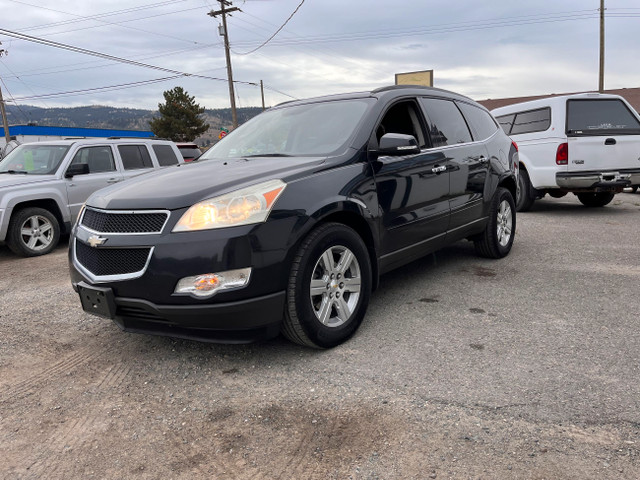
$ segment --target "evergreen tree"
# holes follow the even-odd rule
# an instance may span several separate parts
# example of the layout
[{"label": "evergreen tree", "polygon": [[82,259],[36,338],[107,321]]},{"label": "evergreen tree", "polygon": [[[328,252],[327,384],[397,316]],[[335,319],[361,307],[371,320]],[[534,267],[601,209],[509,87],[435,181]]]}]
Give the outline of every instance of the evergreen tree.
[{"label": "evergreen tree", "polygon": [[174,89],[166,91],[163,94],[166,103],[162,103],[158,104],[158,109],[161,116],[157,118],[153,118],[149,123],[151,131],[157,136],[163,138],[167,138],[176,142],[191,142],[203,133],[207,131],[209,127],[200,116],[205,110],[204,108],[195,103],[193,96],[189,96],[187,92],[181,87],[175,87]]}]

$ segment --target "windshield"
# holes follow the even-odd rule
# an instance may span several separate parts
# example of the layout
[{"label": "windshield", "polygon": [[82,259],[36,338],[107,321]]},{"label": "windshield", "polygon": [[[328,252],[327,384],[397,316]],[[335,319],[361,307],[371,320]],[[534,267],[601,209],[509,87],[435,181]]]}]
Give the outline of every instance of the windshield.
[{"label": "windshield", "polygon": [[354,133],[370,103],[370,99],[332,101],[287,107],[268,110],[257,116],[234,131],[202,155],[199,159],[262,156],[323,156],[342,148]]},{"label": "windshield", "polygon": [[19,145],[0,161],[0,173],[6,172],[13,173],[22,173],[38,175],[43,175],[55,173],[69,148],[69,145],[49,145],[37,143]]}]

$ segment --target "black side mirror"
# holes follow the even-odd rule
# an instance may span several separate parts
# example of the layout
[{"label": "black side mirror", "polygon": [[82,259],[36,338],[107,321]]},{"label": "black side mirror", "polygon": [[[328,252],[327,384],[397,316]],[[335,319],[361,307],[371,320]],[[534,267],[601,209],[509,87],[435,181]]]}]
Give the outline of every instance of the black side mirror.
[{"label": "black side mirror", "polygon": [[84,163],[74,164],[69,166],[65,173],[65,178],[71,178],[76,175],[80,175],[89,174],[90,172],[88,164]]},{"label": "black side mirror", "polygon": [[420,152],[420,148],[415,137],[413,135],[409,135],[393,133],[387,133],[380,138],[379,145],[378,154],[383,155],[399,156],[406,155],[415,154]]}]

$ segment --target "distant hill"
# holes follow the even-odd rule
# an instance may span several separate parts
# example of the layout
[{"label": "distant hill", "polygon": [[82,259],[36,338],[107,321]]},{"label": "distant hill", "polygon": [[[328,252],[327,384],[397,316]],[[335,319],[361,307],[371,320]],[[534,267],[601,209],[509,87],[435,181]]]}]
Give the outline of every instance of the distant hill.
[{"label": "distant hill", "polygon": [[[109,107],[111,106],[91,106],[60,108],[43,108],[26,105],[7,105],[7,116],[9,125],[23,125],[31,123],[46,126],[122,129],[129,130],[149,130],[149,121],[155,116],[159,116],[159,112],[155,110]],[[218,135],[222,127],[229,129],[232,125],[232,117],[230,107],[225,109],[206,109],[203,115],[204,120],[210,127],[208,131],[196,140],[199,145],[205,146],[218,140]],[[245,107],[237,109],[238,121],[241,124],[263,111],[261,107]]]}]

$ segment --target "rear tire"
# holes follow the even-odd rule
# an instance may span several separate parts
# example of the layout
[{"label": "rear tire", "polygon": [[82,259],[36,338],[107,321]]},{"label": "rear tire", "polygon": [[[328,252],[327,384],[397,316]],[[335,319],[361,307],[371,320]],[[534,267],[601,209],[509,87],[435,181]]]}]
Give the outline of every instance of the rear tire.
[{"label": "rear tire", "polygon": [[290,341],[315,348],[330,348],[344,342],[356,331],[363,319],[368,306],[371,288],[371,267],[367,248],[358,234],[347,226],[337,223],[327,223],[316,228],[304,240],[293,261],[289,279],[282,332]]},{"label": "rear tire", "polygon": [[8,226],[7,239],[7,245],[15,254],[26,257],[40,256],[48,253],[55,248],[59,241],[60,235],[60,226],[56,217],[49,211],[45,209],[36,207],[29,207],[18,211],[13,215]]},{"label": "rear tire", "polygon": [[518,186],[516,196],[517,197],[515,207],[517,211],[527,211],[530,209],[536,198],[532,191],[532,187],[528,173],[525,169],[521,169],[518,178]]},{"label": "rear tire", "polygon": [[594,193],[591,192],[587,193],[578,193],[577,196],[580,202],[587,207],[602,207],[610,203],[614,199],[615,194],[607,192],[596,192]]},{"label": "rear tire", "polygon": [[480,256],[488,258],[502,258],[509,254],[513,244],[516,228],[516,212],[515,203],[510,191],[502,187],[498,187],[494,195],[490,209],[489,219],[484,232],[475,238],[474,242],[476,253]]}]

